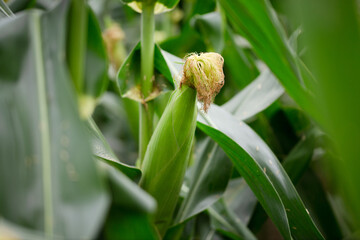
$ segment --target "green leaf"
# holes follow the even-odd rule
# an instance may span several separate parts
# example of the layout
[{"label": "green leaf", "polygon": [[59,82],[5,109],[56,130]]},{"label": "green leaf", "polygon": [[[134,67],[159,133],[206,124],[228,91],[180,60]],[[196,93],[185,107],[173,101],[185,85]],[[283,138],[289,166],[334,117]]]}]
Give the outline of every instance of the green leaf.
[{"label": "green leaf", "polygon": [[209,14],[200,15],[196,15],[191,19],[190,23],[193,28],[198,31],[203,38],[210,51],[214,51],[220,53],[223,51],[224,45],[224,33],[223,35],[224,30],[222,28],[222,22],[221,15],[217,12],[207,13]]},{"label": "green leaf", "polygon": [[313,105],[314,111],[318,111],[321,116],[319,122],[331,137],[334,144],[328,147],[339,155],[339,159],[330,159],[329,163],[333,171],[338,188],[345,200],[346,205],[357,227],[360,227],[360,193],[359,189],[360,175],[358,171],[360,164],[359,160],[360,152],[359,144],[360,134],[360,120],[359,101],[360,83],[354,79],[360,79],[360,69],[357,64],[360,56],[360,29],[358,9],[358,1],[353,0],[347,1],[334,0],[332,1],[302,1],[294,5],[302,16],[304,26],[307,30],[304,34],[308,49],[308,56],[318,79],[318,87],[316,91],[316,102],[319,106]]},{"label": "green leaf", "polygon": [[257,201],[255,196],[243,178],[235,178],[237,179],[232,179],[229,183],[227,188],[223,196],[223,198],[230,211],[234,212],[235,215],[246,225],[249,223],[250,219],[254,212]]},{"label": "green leaf", "polygon": [[[42,232],[29,229],[23,227],[12,223],[4,219],[0,218],[0,235],[1,239],[16,239],[37,240],[46,240],[45,236]],[[56,237],[54,240],[61,239]]]},{"label": "green leaf", "polygon": [[122,173],[113,168],[107,167],[107,172],[111,187],[113,195],[113,200],[116,204],[129,210],[133,210],[135,212],[147,213],[148,214],[153,213],[156,209],[156,202],[153,197],[152,197],[135,183],[133,182],[127,177]]},{"label": "green leaf", "polygon": [[229,79],[235,83],[239,88],[243,88],[254,80],[258,76],[259,72],[256,66],[255,62],[255,58],[252,53],[248,46],[244,44],[244,39],[238,35],[233,33],[230,27],[227,24],[225,35],[225,46],[223,50],[222,55],[225,61],[224,64],[224,68],[226,79]]},{"label": "green leaf", "polygon": [[278,82],[274,75],[268,70],[264,70],[258,77],[256,80],[255,80],[244,89],[236,95],[225,104],[223,106],[227,111],[231,112],[235,115],[237,120],[245,120],[250,118],[262,111],[268,107],[273,103],[284,93],[284,89]]},{"label": "green leaf", "polygon": [[128,239],[158,239],[151,220],[151,215],[156,211],[156,201],[147,193],[123,174],[115,169],[108,167],[107,170],[110,182],[114,203],[110,210],[109,216],[105,223],[105,234],[109,240],[114,238],[127,240]]},{"label": "green leaf", "polygon": [[159,239],[156,232],[153,228],[150,217],[144,214],[136,212],[130,211],[125,208],[114,206],[110,209],[110,214],[105,224],[104,236],[108,239],[127,240],[131,239],[136,240],[138,239],[155,240]]},{"label": "green leaf", "polygon": [[74,92],[67,74],[64,56],[66,16],[68,5],[65,0],[49,12],[30,11],[10,19],[2,19],[0,23],[0,62],[9,62],[8,67],[0,69],[0,140],[0,210],[3,217],[17,224],[25,226],[35,230],[44,231],[49,237],[57,235],[70,239],[95,237],[104,216],[108,203],[108,196],[105,190],[104,184],[91,154],[86,131],[78,116]]},{"label": "green leaf", "polygon": [[[121,93],[122,97],[130,98],[130,99],[141,102],[143,101],[140,91],[140,55],[141,45],[139,42],[133,49],[121,67],[118,73],[117,80],[117,84]],[[170,90],[174,90],[174,85],[172,76],[170,71],[163,56],[160,48],[156,44],[155,48],[154,59],[154,63],[155,69],[161,74],[155,74],[155,92],[149,96],[153,99],[164,91]],[[161,79],[163,75],[167,79],[165,80]]]},{"label": "green leaf", "polygon": [[114,153],[104,137],[101,132],[96,125],[96,124],[91,117],[88,121],[88,130],[91,136],[92,147],[92,151],[94,155],[103,161],[107,164],[122,172],[128,177],[134,181],[139,181],[141,176],[141,170],[137,168],[120,162]]},{"label": "green leaf", "polygon": [[303,175],[298,184],[297,188],[305,203],[308,208],[309,213],[317,224],[324,235],[326,239],[342,239],[348,234],[342,233],[340,228],[335,216],[334,211],[329,201],[327,192],[318,176],[309,168]]},{"label": "green leaf", "polygon": [[87,31],[87,45],[85,56],[85,71],[84,75],[85,79],[84,86],[84,90],[83,94],[93,97],[95,99],[99,97],[106,89],[108,82],[107,71],[108,73],[108,60],[104,43],[102,37],[101,30],[97,19],[93,11],[88,6],[88,10]]},{"label": "green leaf", "polygon": [[308,167],[313,155],[317,138],[322,134],[314,129],[313,129],[306,134],[304,134],[302,138],[291,151],[285,159],[283,163],[283,166],[289,176],[294,184],[296,184],[302,176]]},{"label": "green leaf", "polygon": [[[36,3],[36,0],[10,0],[8,6],[9,4],[9,7],[13,13],[16,13],[26,9],[29,8],[33,7]],[[53,4],[52,8],[54,6]]]},{"label": "green leaf", "polygon": [[[290,179],[276,157],[264,142],[246,124],[235,119],[232,115],[218,107],[213,106],[209,111],[209,115],[199,118],[198,127],[217,142],[227,154],[233,162],[236,168],[249,185],[269,216],[277,227],[285,239],[290,239],[290,229],[292,236],[296,239],[324,239],[316,227],[311,218],[308,214]],[[209,126],[209,121],[213,127]]]},{"label": "green leaf", "polygon": [[4,1],[5,0],[0,0],[0,12],[5,16],[7,17],[14,16],[13,12],[12,12],[8,6]]},{"label": "green leaf", "polygon": [[211,217],[212,221],[212,225],[214,225],[215,229],[219,231],[220,229],[221,231],[219,232],[225,231],[235,235],[237,237],[234,239],[240,239],[255,240],[256,238],[252,233],[240,219],[236,218],[234,214],[228,209],[223,199],[221,199],[218,201],[209,208],[208,211]]},{"label": "green leaf", "polygon": [[[299,63],[301,62],[290,48],[283,29],[277,17],[268,0],[256,0],[252,1],[240,0],[218,0],[225,11],[226,15],[236,30],[250,42],[254,51],[268,66],[285,88],[289,95],[303,108],[316,115],[316,111],[313,111],[313,97],[310,91],[307,87],[313,80],[307,75],[303,74],[306,67]],[[302,65],[300,67],[296,64]]]},{"label": "green leaf", "polygon": [[191,172],[189,191],[184,199],[178,212],[175,221],[176,224],[180,223],[201,212],[207,208],[220,198],[226,187],[232,171],[232,164],[218,145],[209,139],[207,139],[200,150],[194,167]]},{"label": "green leaf", "polygon": [[184,60],[166,51],[161,49],[161,52],[164,59],[167,67],[169,70],[173,80],[174,84],[174,85],[178,85],[180,81],[183,68]]}]

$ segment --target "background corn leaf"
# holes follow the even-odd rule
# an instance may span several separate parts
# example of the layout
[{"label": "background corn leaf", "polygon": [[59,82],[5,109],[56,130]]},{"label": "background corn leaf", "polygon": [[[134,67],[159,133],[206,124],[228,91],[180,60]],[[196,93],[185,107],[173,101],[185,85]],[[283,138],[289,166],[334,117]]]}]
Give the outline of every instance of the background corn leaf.
[{"label": "background corn leaf", "polygon": [[87,14],[87,41],[85,57],[85,72],[84,76],[85,80],[84,85],[84,93],[86,96],[90,96],[95,99],[99,97],[106,89],[108,81],[107,73],[108,71],[108,60],[105,47],[102,39],[101,30],[97,19],[90,7],[88,7]]},{"label": "background corn leaf", "polygon": [[217,201],[225,190],[232,171],[232,164],[220,147],[216,143],[209,139],[206,139],[199,151],[197,155],[196,163],[191,172],[192,178],[189,179],[189,190],[183,201],[175,219],[175,223],[180,223],[204,210]]},{"label": "background corn leaf", "polygon": [[107,164],[117,169],[123,173],[132,180],[136,181],[140,180],[141,174],[141,170],[135,167],[126,164],[119,161],[119,160],[104,137],[101,132],[96,125],[96,123],[91,119],[89,119],[88,124],[88,130],[91,136],[92,150],[93,154],[98,158],[103,161]]},{"label": "background corn leaf", "polygon": [[114,238],[119,239],[150,239],[148,240],[158,239],[157,235],[152,225],[151,216],[156,211],[156,202],[150,195],[140,188],[137,184],[133,182],[122,173],[112,167],[108,166],[107,169],[112,195],[113,203],[106,221],[104,228],[104,237],[110,239]]},{"label": "background corn leaf", "polygon": [[[0,11],[3,16],[2,17],[6,17],[13,16],[13,13],[12,12],[8,6],[4,1],[5,0],[0,0]],[[1,14],[0,16],[1,17]]]},{"label": "background corn leaf", "polygon": [[320,180],[316,175],[313,170],[309,169],[303,174],[297,185],[298,191],[307,207],[310,214],[321,231],[326,239],[342,239],[348,235],[344,232],[342,230],[335,215],[334,208],[331,204]]},{"label": "background corn leaf", "polygon": [[257,239],[253,234],[240,219],[236,218],[233,212],[230,211],[225,203],[224,199],[222,198],[215,203],[207,210],[211,216],[211,220],[213,227],[223,234],[233,239],[242,239],[253,240]]},{"label": "background corn leaf", "polygon": [[9,7],[13,13],[16,13],[26,9],[29,8],[33,7],[36,3],[36,0],[12,0],[14,1],[9,1],[8,6],[9,4]]},{"label": "background corn leaf", "polygon": [[224,70],[225,72],[227,85],[235,83],[236,86],[242,88],[252,81],[257,76],[258,72],[252,56],[248,51],[248,47],[242,43],[244,39],[233,33],[231,29],[227,26],[226,19],[218,12],[211,12],[203,15],[195,15],[190,22],[191,26],[198,32],[199,36],[203,36],[202,38],[204,43],[207,47],[207,51],[216,52],[221,53],[224,59]]},{"label": "background corn leaf", "polygon": [[244,89],[237,94],[225,104],[223,106],[226,110],[232,113],[239,120],[245,120],[254,116],[268,107],[278,99],[284,92],[283,88],[275,77],[270,71],[266,69],[250,84]]},{"label": "background corn leaf", "polygon": [[264,61],[279,80],[285,88],[289,95],[303,108],[316,115],[316,111],[313,111],[312,104],[313,97],[310,91],[307,87],[314,80],[308,75],[300,61],[290,47],[284,30],[281,25],[268,0],[256,0],[251,2],[244,0],[219,0],[219,3],[226,13],[227,17],[237,31],[249,41],[258,57]]},{"label": "background corn leaf", "polygon": [[221,15],[217,12],[212,12],[207,14],[201,15],[196,15],[192,18],[190,23],[192,27],[196,30],[203,36],[204,36],[204,40],[210,52],[211,51],[220,53],[223,51],[225,38],[224,37],[224,31],[225,31],[222,27],[222,22]]},{"label": "background corn leaf", "polygon": [[[198,127],[215,140],[223,149],[231,159],[239,172],[247,182],[271,219],[285,238],[290,237],[289,230],[295,239],[309,238],[324,239],[316,227],[313,222],[295,189],[290,179],[275,156],[264,142],[245,124],[237,120],[230,114],[218,107],[212,106],[209,112],[208,122],[203,118],[198,123]],[[208,126],[210,123],[217,128]]]},{"label": "background corn leaf", "polygon": [[318,138],[321,136],[321,132],[315,130],[316,129],[312,129],[305,133],[302,138],[291,151],[285,159],[284,158],[283,166],[289,176],[294,184],[296,184],[302,176],[308,167],[312,159]]},{"label": "background corn leaf", "polygon": [[68,6],[67,1],[63,1],[52,10],[48,12],[32,11],[27,12],[10,19],[2,19],[0,23],[1,62],[12,61],[16,63],[9,68],[0,68],[0,112],[1,145],[0,154],[0,193],[0,204],[2,216],[12,222],[36,230],[44,231],[48,236],[57,235],[67,238],[93,238],[97,232],[108,205],[108,196],[105,190],[104,183],[96,167],[92,157],[86,131],[78,116],[73,88],[71,88],[65,65],[64,52],[66,17]]},{"label": "background corn leaf", "polygon": [[256,203],[258,202],[254,194],[249,187],[246,182],[243,178],[235,178],[230,181],[226,190],[223,196],[224,202],[230,210],[235,214],[236,218],[239,218],[247,226],[253,213],[255,209]]},{"label": "background corn leaf", "polygon": [[360,165],[358,160],[360,152],[359,144],[360,134],[360,117],[359,98],[360,84],[354,79],[359,79],[360,73],[358,62],[360,55],[360,32],[358,8],[359,2],[354,0],[346,1],[334,0],[330,1],[304,1],[293,5],[294,12],[301,16],[301,20],[305,29],[304,34],[305,43],[308,48],[307,62],[311,62],[312,69],[318,81],[318,87],[316,91],[316,100],[320,108],[312,107],[320,112],[322,117],[319,122],[335,143],[328,148],[336,150],[339,159],[333,158],[328,161],[331,166],[332,172],[338,181],[337,187],[344,197],[346,205],[356,224],[357,230],[360,226],[360,191],[357,183],[360,182],[360,176],[358,172]]},{"label": "background corn leaf", "polygon": [[[19,225],[14,224],[4,219],[0,218],[0,235],[2,239],[17,239],[38,240],[46,240],[46,237],[43,232],[31,230],[23,227]],[[61,239],[63,238],[61,238],[55,237],[54,240]]]},{"label": "background corn leaf", "polygon": [[[139,100],[138,92],[139,88],[140,80],[140,55],[141,45],[139,42],[133,49],[121,67],[118,73],[117,79],[117,83],[122,97],[126,97],[135,100]],[[174,85],[172,76],[159,47],[156,45],[155,49],[154,58],[154,65],[159,74],[154,75],[158,83],[156,87],[160,92],[172,89]],[[161,81],[162,75],[167,80]]]},{"label": "background corn leaf", "polygon": [[255,59],[251,50],[251,47],[246,40],[233,32],[230,27],[226,24],[225,39],[225,46],[222,52],[222,56],[224,57],[224,71],[226,78],[226,82],[229,83],[229,80],[234,82],[238,88],[242,89],[243,88],[254,80],[259,74],[258,68],[255,63],[256,59]]}]

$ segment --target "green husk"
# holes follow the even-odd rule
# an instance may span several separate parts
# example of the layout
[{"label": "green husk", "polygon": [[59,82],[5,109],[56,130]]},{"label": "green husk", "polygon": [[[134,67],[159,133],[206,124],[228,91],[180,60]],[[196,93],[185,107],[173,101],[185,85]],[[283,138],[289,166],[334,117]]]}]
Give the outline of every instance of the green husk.
[{"label": "green husk", "polygon": [[141,187],[149,193],[157,200],[158,208],[156,215],[154,217],[154,222],[160,235],[163,236],[171,223],[172,217],[177,201],[189,159],[196,126],[197,109],[196,104],[196,98],[203,103],[203,110],[206,111],[216,95],[220,90],[224,83],[224,76],[222,68],[224,60],[221,55],[214,53],[203,53],[199,54],[191,54],[187,56],[183,71],[183,76],[178,88],[174,91],[164,112],[149,142],[143,162],[143,176],[140,182]]},{"label": "green husk", "polygon": [[147,149],[143,163],[143,176],[140,182],[140,186],[153,196],[157,200],[158,208],[154,221],[160,235],[164,235],[171,221],[183,180],[188,162],[195,130],[197,113],[196,102],[196,91],[188,86],[184,85],[180,88],[176,89],[173,93],[165,110],[154,132]]}]

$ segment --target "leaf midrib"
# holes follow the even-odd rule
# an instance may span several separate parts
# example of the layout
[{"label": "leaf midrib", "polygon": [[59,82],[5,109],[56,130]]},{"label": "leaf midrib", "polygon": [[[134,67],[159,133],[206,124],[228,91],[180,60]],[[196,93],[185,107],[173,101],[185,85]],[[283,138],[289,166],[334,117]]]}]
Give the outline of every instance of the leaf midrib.
[{"label": "leaf midrib", "polygon": [[30,27],[33,34],[31,34],[34,51],[36,72],[39,107],[39,115],[40,121],[39,123],[41,139],[41,154],[43,189],[44,211],[44,230],[47,236],[52,237],[53,235],[53,217],[52,194],[51,188],[52,184],[51,173],[51,159],[50,136],[50,132],[48,114],[48,107],[46,93],[46,85],[44,63],[44,58],[42,48],[41,16],[39,12],[36,12],[31,15]]}]

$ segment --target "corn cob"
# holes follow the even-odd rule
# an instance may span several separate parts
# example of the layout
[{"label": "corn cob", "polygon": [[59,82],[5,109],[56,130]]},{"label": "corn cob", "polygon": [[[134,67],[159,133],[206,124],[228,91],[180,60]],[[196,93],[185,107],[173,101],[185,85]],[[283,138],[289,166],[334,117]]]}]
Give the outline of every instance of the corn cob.
[{"label": "corn cob", "polygon": [[164,235],[171,221],[185,173],[188,162],[195,131],[197,114],[196,101],[196,95],[199,100],[205,100],[204,105],[204,110],[206,110],[214,96],[220,89],[224,81],[224,76],[222,71],[223,59],[219,54],[211,53],[204,53],[199,56],[192,55],[188,56],[184,66],[184,74],[179,86],[172,94],[168,104],[150,140],[144,159],[142,168],[143,172],[143,176],[140,182],[140,186],[152,195],[157,201],[158,205],[158,209],[154,218],[154,222],[160,235]]}]

